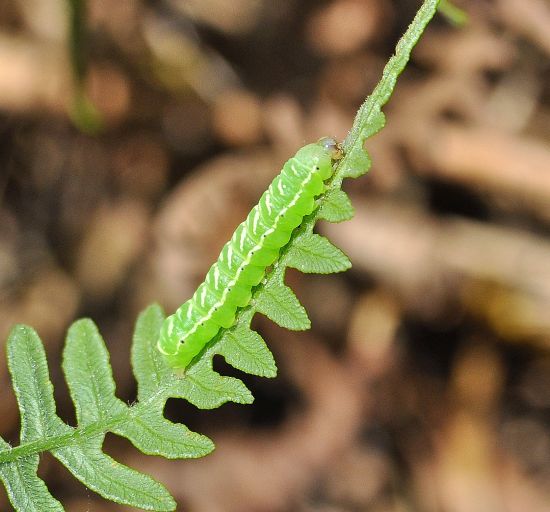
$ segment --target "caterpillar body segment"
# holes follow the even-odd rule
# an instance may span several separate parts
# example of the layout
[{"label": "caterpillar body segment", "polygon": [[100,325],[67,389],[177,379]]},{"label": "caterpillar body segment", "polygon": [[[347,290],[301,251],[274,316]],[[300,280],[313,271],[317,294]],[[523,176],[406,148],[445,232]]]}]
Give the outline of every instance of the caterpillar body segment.
[{"label": "caterpillar body segment", "polygon": [[230,241],[225,244],[217,260],[207,273],[205,280],[198,288],[193,296],[164,321],[157,347],[166,357],[169,365],[176,369],[185,369],[221,328],[228,328],[233,325],[238,309],[247,306],[251,300],[252,290],[264,277],[266,268],[277,259],[280,249],[288,243],[294,230],[300,225],[304,217],[314,210],[316,197],[324,191],[324,182],[333,174],[332,161],[340,158],[335,140],[327,138],[301,148],[294,157],[286,162],[281,172],[271,183],[245,221],[238,226]]}]

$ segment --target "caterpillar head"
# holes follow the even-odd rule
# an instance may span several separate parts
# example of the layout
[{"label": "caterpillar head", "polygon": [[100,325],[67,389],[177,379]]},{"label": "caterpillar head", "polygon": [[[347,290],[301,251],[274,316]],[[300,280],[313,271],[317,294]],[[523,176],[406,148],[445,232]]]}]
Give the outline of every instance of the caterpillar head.
[{"label": "caterpillar head", "polygon": [[335,161],[342,159],[344,155],[341,146],[334,137],[324,137],[318,140],[317,144],[324,148],[330,155],[332,160]]}]

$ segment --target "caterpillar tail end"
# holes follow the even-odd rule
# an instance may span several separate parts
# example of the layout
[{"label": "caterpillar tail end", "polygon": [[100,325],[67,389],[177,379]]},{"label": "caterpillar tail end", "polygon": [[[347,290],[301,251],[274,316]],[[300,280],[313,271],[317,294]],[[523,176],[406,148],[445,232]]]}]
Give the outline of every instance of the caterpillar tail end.
[{"label": "caterpillar tail end", "polygon": [[159,338],[157,342],[157,348],[161,354],[168,357],[175,356],[178,352],[180,334],[177,332],[174,314],[165,319],[160,331]]}]

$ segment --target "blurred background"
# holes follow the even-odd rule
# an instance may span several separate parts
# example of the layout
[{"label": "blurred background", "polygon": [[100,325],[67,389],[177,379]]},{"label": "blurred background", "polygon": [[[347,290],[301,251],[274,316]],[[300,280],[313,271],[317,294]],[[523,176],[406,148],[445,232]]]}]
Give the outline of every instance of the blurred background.
[{"label": "blurred background", "polygon": [[[181,401],[169,401],[165,415],[213,438],[218,447],[214,454],[198,461],[168,461],[141,455],[127,442],[109,435],[104,448],[118,459],[154,475],[168,486],[184,511],[195,512],[550,512],[550,1],[538,0],[456,0],[469,16],[469,24],[457,28],[440,16],[430,25],[386,110],[388,126],[367,144],[374,162],[370,174],[345,184],[358,213],[351,222],[317,228],[349,254],[354,268],[343,275],[315,276],[289,272],[287,279],[308,309],[314,327],[307,333],[286,332],[260,317],[254,320],[277,357],[281,373],[275,381],[242,376],[257,398],[252,407],[228,404],[215,411],[200,411]],[[130,401],[136,396],[129,362],[130,337],[137,312],[155,300],[171,311],[190,296],[222,246],[284,162],[302,145],[328,134],[343,139],[360,104],[374,86],[388,57],[421,2],[410,0],[119,0],[3,0],[0,4],[0,333],[3,341],[16,321],[34,325],[46,344],[60,415],[74,423],[74,413],[59,366],[65,330],[76,317],[90,316],[97,322],[110,350],[120,398]],[[41,473],[68,511],[104,512],[128,510],[96,498],[47,455],[42,457]],[[1,343],[0,435],[17,444],[18,416]],[[2,489],[0,510],[11,510]],[[222,373],[239,374],[216,361]]]}]

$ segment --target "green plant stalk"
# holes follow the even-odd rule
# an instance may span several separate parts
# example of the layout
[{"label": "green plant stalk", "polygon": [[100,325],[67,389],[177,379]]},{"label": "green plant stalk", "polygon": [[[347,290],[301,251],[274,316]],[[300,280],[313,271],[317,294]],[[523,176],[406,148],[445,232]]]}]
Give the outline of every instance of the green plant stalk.
[{"label": "green plant stalk", "polygon": [[426,0],[418,11],[405,33],[396,45],[395,53],[387,63],[383,70],[381,78],[372,93],[359,108],[350,131],[343,144],[344,158],[338,163],[333,183],[339,187],[343,178],[343,173],[350,165],[349,161],[354,152],[359,150],[364,152],[363,143],[372,134],[368,128],[375,125],[377,116],[379,116],[383,106],[387,103],[393,92],[398,78],[405,68],[409,60],[412,50],[419,40],[428,24],[436,13],[439,6],[440,0]]},{"label": "green plant stalk", "polygon": [[[21,444],[6,450],[0,450],[0,464],[12,462],[20,458],[26,457],[69,445],[83,438],[89,438],[109,432],[115,427],[120,424],[129,421],[134,417],[138,417],[143,410],[151,407],[154,402],[153,398],[139,403],[138,403],[126,409],[121,413],[110,417],[108,421],[102,420],[83,427],[74,428],[65,434],[58,435]],[[159,405],[163,405],[162,401]]]},{"label": "green plant stalk", "polygon": [[458,27],[465,25],[469,20],[468,14],[462,9],[453,4],[450,0],[441,0],[439,7],[439,12],[444,16],[445,16],[450,23]]},{"label": "green plant stalk", "polygon": [[85,133],[92,134],[96,134],[101,130],[103,123],[100,113],[88,96],[85,90],[85,81],[88,64],[88,51],[86,37],[87,0],[66,0],[66,5],[68,12],[69,22],[68,30],[69,34],[69,48],[74,90],[71,108],[69,114],[75,125]]}]

